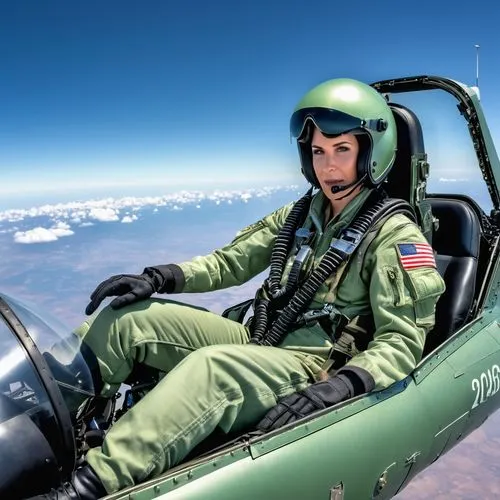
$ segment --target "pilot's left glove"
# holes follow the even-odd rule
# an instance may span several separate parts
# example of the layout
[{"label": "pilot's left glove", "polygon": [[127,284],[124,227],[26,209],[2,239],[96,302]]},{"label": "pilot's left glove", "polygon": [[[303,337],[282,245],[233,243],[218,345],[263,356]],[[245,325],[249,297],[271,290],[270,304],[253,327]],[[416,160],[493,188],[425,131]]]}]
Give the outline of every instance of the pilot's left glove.
[{"label": "pilot's left glove", "polygon": [[113,276],[100,283],[90,296],[90,302],[87,306],[85,312],[87,315],[91,315],[99,306],[103,299],[110,296],[119,296],[110,303],[111,309],[118,309],[135,302],[149,298],[154,293],[173,293],[179,282],[184,280],[184,276],[181,269],[175,264],[168,264],[166,265],[161,265],[146,267],[141,275],[122,274]]},{"label": "pilot's left glove", "polygon": [[353,366],[349,366],[340,370],[332,377],[324,381],[314,383],[305,389],[285,397],[276,406],[272,408],[258,424],[256,429],[266,432],[277,429],[306,416],[318,410],[329,407],[360,394],[372,391],[376,384],[370,373],[363,369]]}]

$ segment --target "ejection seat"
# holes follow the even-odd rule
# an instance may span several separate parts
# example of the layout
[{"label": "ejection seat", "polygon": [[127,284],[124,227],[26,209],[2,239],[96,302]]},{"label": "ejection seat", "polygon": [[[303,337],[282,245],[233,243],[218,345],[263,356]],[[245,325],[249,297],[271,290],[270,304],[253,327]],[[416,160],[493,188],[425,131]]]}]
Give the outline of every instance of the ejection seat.
[{"label": "ejection seat", "polygon": [[384,185],[386,192],[392,197],[403,198],[415,207],[418,215],[426,214],[426,209],[430,206],[432,215],[438,222],[434,227],[430,241],[436,253],[436,263],[440,274],[444,279],[446,287],[436,306],[435,327],[429,332],[424,350],[424,356],[433,350],[466,323],[469,317],[475,295],[481,232],[481,224],[475,209],[464,199],[455,199],[451,197],[427,197],[420,201],[421,213],[418,212],[416,191],[419,177],[423,175],[424,171],[416,172],[417,168],[426,168],[426,161],[419,163],[416,158],[425,159],[425,149],[421,125],[415,113],[400,104],[389,103],[397,125],[398,142],[395,163]]}]

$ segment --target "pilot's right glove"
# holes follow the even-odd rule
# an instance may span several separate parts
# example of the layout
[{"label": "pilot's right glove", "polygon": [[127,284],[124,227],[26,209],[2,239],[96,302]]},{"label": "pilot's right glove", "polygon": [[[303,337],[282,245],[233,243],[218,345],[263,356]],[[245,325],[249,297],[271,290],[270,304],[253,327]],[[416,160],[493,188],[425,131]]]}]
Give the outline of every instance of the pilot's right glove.
[{"label": "pilot's right glove", "polygon": [[155,293],[172,293],[176,286],[176,280],[183,277],[182,271],[179,266],[172,264],[149,267],[145,268],[142,274],[138,275],[123,274],[119,275],[115,275],[100,283],[90,296],[91,301],[87,306],[85,312],[88,315],[92,314],[99,306],[103,299],[109,296],[119,296],[110,303],[110,308],[117,309],[137,301],[146,299]]},{"label": "pilot's right glove", "polygon": [[261,421],[257,424],[257,429],[264,432],[275,430],[319,410],[324,409],[363,393],[371,392],[375,386],[375,381],[369,372],[359,367],[353,366],[344,366],[333,376],[325,380],[313,383],[304,389],[280,399],[277,405],[270,409]]}]

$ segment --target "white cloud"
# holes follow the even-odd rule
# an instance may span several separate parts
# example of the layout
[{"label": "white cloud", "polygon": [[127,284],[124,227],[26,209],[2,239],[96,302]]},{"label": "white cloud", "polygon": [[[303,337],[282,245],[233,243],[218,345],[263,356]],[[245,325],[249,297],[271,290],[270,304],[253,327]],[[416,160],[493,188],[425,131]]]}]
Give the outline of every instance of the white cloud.
[{"label": "white cloud", "polygon": [[156,207],[165,207],[171,210],[176,210],[184,205],[200,206],[201,202],[232,202],[249,200],[254,197],[262,197],[271,195],[277,191],[286,190],[296,191],[299,186],[293,185],[291,186],[278,186],[237,190],[216,190],[209,194],[199,191],[182,191],[161,196],[137,197],[125,197],[116,199],[111,197],[98,200],[90,200],[82,202],[72,202],[34,207],[27,209],[12,209],[0,212],[0,222],[4,221],[11,222],[22,221],[26,219],[45,216],[53,218],[80,221],[90,218],[102,221],[118,220],[119,210],[127,209],[133,212],[149,206]]},{"label": "white cloud", "polygon": [[26,231],[16,231],[14,234],[14,241],[18,243],[28,244],[50,242],[55,241],[61,237],[68,236],[74,234],[69,225],[63,222],[59,222],[50,228],[37,227]]},{"label": "white cloud", "polygon": [[102,222],[116,221],[119,219],[117,215],[118,211],[112,208],[92,208],[89,213],[89,218],[93,218]]},{"label": "white cloud", "polygon": [[48,230],[50,231],[58,237],[68,236],[74,234],[74,233],[70,228],[70,227],[67,223],[60,221],[59,221],[51,228]]},{"label": "white cloud", "polygon": [[137,216],[135,215],[129,216],[131,215],[126,215],[122,218],[121,222],[124,223],[131,223],[136,220],[137,220]]},{"label": "white cloud", "polygon": [[441,177],[440,179],[439,177],[439,182],[467,182],[470,180],[466,178],[447,178]]},{"label": "white cloud", "polygon": [[[283,190],[294,191],[301,195],[297,185],[285,186],[277,186],[236,190],[217,190],[207,193],[200,191],[181,191],[160,196],[114,198],[110,197],[96,200],[81,201],[38,206],[27,209],[13,209],[0,212],[0,223],[5,222],[7,226],[12,225],[4,231],[16,231],[14,237],[15,241],[21,243],[29,243],[55,241],[60,237],[74,234],[70,228],[69,223],[82,227],[93,225],[95,221],[100,222],[120,221],[124,223],[129,223],[137,219],[135,213],[146,207],[152,207],[155,213],[161,208],[165,210],[179,211],[188,205],[199,208],[208,204],[220,205],[224,203],[231,204],[240,202],[247,203],[250,199],[268,196]],[[39,221],[32,223],[41,225],[20,232],[14,223],[22,221],[25,225],[30,220],[42,217],[47,217],[55,221],[53,226],[45,229]],[[125,210],[125,215],[120,217],[120,210]]]},{"label": "white cloud", "polygon": [[26,244],[56,241],[58,238],[53,232],[48,229],[41,227],[36,227],[36,228],[23,232],[19,231],[14,234],[14,241],[17,243],[22,243]]}]

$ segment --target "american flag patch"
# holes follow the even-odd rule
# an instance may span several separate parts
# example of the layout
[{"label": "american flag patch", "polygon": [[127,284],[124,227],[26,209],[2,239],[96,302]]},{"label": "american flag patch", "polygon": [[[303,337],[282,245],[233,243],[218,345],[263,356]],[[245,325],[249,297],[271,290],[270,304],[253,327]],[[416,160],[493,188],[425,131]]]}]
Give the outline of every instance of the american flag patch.
[{"label": "american flag patch", "polygon": [[401,244],[397,244],[399,250],[400,258],[402,265],[405,270],[409,270],[421,267],[432,267],[436,268],[436,264],[432,247],[426,243],[403,243]]}]

